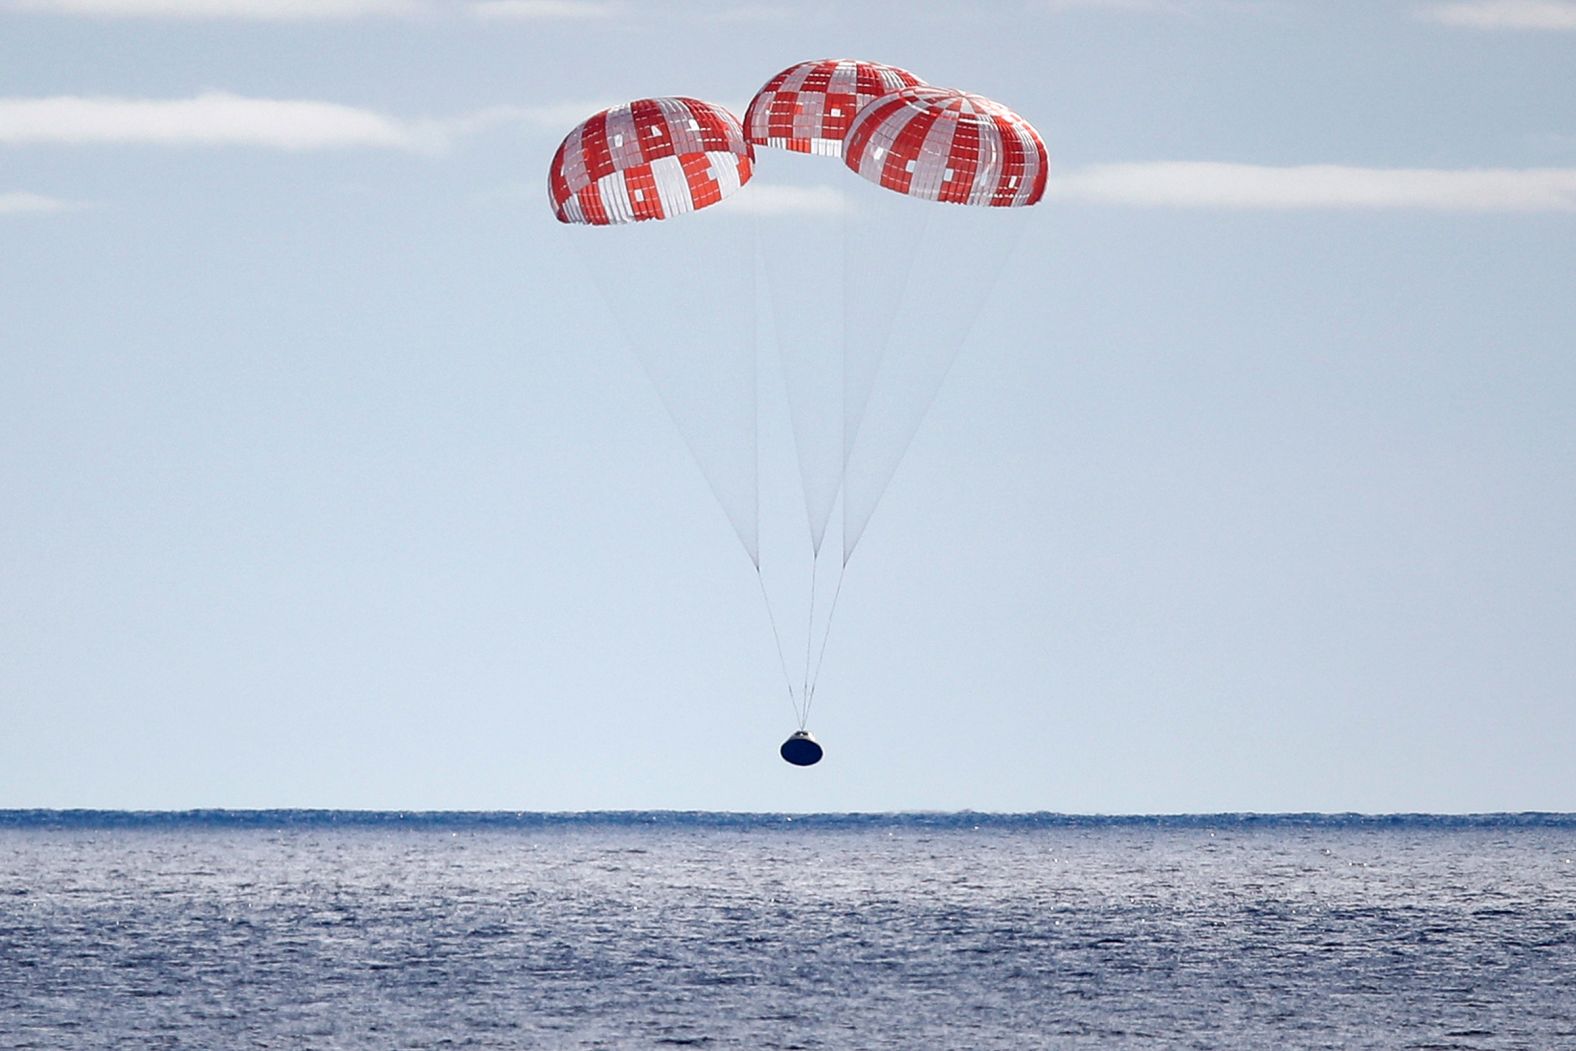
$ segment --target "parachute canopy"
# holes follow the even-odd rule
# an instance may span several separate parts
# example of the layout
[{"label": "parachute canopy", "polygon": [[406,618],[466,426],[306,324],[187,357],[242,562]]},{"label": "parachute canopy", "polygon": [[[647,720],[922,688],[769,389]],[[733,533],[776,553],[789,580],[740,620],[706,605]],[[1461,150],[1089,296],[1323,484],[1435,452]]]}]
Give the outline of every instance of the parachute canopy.
[{"label": "parachute canopy", "polygon": [[843,140],[857,113],[871,101],[897,90],[922,83],[916,76],[902,69],[877,63],[850,59],[824,59],[798,63],[776,74],[757,92],[746,111],[743,125],[750,143],[797,152],[842,157]]},{"label": "parachute canopy", "polygon": [[555,153],[549,169],[549,195],[556,217],[566,223],[605,225],[668,218],[716,204],[738,190],[752,175],[753,150],[737,118],[720,106],[683,96],[641,99],[597,113],[570,131]]},{"label": "parachute canopy", "polygon": [[984,97],[955,90],[917,85],[904,88],[871,102],[857,114],[844,142],[843,155],[845,165],[870,181],[901,194],[932,201],[992,207],[1015,207],[1036,204],[1044,194],[1049,159],[1043,140],[1028,122],[1002,105]]}]

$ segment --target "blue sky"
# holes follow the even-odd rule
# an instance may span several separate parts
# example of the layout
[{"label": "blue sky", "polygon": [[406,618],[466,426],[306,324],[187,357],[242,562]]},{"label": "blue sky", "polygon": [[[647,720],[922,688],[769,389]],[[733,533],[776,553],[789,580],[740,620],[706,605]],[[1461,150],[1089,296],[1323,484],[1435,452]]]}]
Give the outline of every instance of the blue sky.
[{"label": "blue sky", "polygon": [[[1576,809],[1576,712],[1576,3],[1553,0],[1373,2],[1126,0],[957,5],[350,0],[0,0],[0,806],[276,806],[821,810],[956,809],[1095,811]],[[753,569],[545,195],[546,164],[565,131],[598,108],[636,97],[686,93],[741,110],[768,76],[795,61],[835,55],[875,59],[1003,101],[1036,125],[1051,150],[1052,177],[850,562],[811,722],[829,757],[813,771],[788,769],[774,748],[794,725]],[[813,226],[826,200],[771,185],[765,168],[737,199]],[[794,446],[763,368],[762,458],[780,469]],[[796,505],[765,492],[762,518],[792,550]],[[699,284],[738,276],[709,255],[674,265]],[[655,280],[624,310],[661,312]]]}]

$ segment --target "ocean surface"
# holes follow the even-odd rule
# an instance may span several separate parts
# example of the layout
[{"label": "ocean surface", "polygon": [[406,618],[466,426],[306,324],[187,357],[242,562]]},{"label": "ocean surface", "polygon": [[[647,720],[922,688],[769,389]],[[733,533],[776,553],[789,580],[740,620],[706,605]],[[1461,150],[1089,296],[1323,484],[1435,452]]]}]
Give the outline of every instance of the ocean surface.
[{"label": "ocean surface", "polygon": [[306,811],[159,813],[0,811],[0,1049],[595,1048],[1391,1048],[1576,1049],[1576,815],[1083,817],[1044,815],[433,814]]}]

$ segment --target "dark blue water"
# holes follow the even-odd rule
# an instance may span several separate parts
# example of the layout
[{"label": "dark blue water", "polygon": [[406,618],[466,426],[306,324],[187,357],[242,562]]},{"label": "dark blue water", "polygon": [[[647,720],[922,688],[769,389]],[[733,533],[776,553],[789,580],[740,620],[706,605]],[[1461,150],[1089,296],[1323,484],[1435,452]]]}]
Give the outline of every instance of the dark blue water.
[{"label": "dark blue water", "polygon": [[1092,818],[1051,815],[384,814],[317,811],[155,813],[0,811],[0,1048],[660,1048],[1576,1048],[1576,815]]}]

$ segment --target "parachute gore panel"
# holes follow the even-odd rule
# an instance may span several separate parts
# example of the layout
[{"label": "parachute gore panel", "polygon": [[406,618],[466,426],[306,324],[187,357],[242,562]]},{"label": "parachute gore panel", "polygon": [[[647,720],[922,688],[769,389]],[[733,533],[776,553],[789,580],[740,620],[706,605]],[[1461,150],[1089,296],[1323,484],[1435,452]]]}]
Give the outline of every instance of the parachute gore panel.
[{"label": "parachute gore panel", "polygon": [[905,87],[922,83],[916,76],[902,69],[877,63],[848,59],[830,59],[801,62],[778,73],[760,89],[745,112],[744,126],[750,143],[798,152],[841,157],[844,137],[858,112],[875,99]]}]

